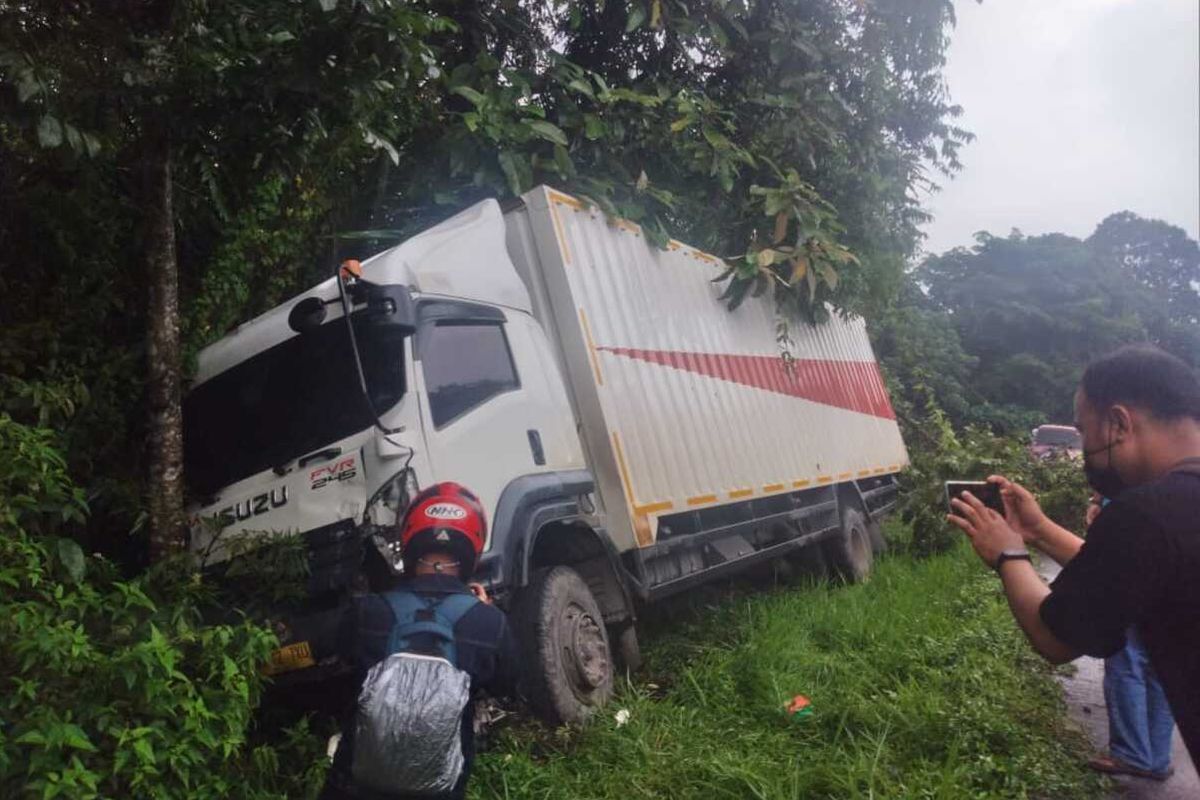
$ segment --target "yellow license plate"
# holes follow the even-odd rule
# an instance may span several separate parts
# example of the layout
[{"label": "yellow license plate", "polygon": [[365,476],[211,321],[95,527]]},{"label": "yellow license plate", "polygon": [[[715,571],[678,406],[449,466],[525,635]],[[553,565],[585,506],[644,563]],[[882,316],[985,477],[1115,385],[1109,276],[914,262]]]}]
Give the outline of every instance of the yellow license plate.
[{"label": "yellow license plate", "polygon": [[263,671],[269,675],[274,675],[314,666],[315,662],[308,641],[288,645],[277,649],[272,652],[269,663],[265,666]]}]

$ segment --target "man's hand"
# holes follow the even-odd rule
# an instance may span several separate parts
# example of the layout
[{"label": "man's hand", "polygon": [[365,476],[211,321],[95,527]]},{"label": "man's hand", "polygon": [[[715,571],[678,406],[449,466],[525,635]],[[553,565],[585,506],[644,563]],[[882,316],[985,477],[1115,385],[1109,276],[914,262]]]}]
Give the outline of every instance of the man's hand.
[{"label": "man's hand", "polygon": [[466,585],[467,587],[474,596],[481,602],[485,604],[491,604],[491,599],[487,593],[486,589],[482,584],[475,582],[471,582]]},{"label": "man's hand", "polygon": [[1034,496],[1028,490],[1000,475],[988,476],[987,482],[999,485],[1002,501],[1005,508],[1005,519],[1010,527],[1019,534],[1026,544],[1040,546],[1041,533],[1048,520]]},{"label": "man's hand", "polygon": [[951,504],[956,513],[948,515],[947,520],[962,529],[969,537],[976,552],[987,565],[994,568],[1001,552],[1005,550],[1024,549],[1025,541],[1022,536],[1011,528],[1003,516],[985,506],[983,502],[969,492],[962,492],[962,499],[952,497]]},{"label": "man's hand", "polygon": [[1093,492],[1089,498],[1085,513],[1085,526],[1089,528],[1095,520],[1102,509],[1102,499],[1098,493]]}]

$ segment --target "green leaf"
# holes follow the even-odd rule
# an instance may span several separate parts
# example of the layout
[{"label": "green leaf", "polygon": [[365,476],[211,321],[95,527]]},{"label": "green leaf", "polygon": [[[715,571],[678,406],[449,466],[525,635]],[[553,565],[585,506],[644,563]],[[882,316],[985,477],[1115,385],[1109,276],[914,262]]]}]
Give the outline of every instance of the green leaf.
[{"label": "green leaf", "polygon": [[567,146],[569,142],[564,132],[557,126],[547,121],[541,120],[528,120],[524,123],[541,137],[546,140],[562,146]]},{"label": "green leaf", "polygon": [[59,538],[57,542],[57,549],[58,557],[73,582],[78,584],[84,576],[86,569],[86,561],[82,550],[78,543],[68,538]]},{"label": "green leaf", "polygon": [[677,133],[683,130],[692,124],[693,120],[689,117],[683,117],[673,122],[670,127],[671,132]]},{"label": "green leaf", "polygon": [[646,20],[646,8],[639,2],[630,13],[628,17],[625,32],[628,33],[633,31],[642,26]]},{"label": "green leaf", "polygon": [[63,126],[66,140],[69,147],[73,152],[82,153],[84,149],[82,138],[79,131],[72,125],[67,124]]},{"label": "green leaf", "polygon": [[279,31],[268,34],[266,38],[269,43],[274,44],[280,44],[295,40],[296,38],[294,34],[289,31],[283,30],[285,31]]},{"label": "green leaf", "polygon": [[450,91],[465,98],[477,107],[484,105],[487,100],[486,96],[474,89],[467,86],[460,85],[451,88]]},{"label": "green leaf", "polygon": [[729,311],[734,311],[743,303],[754,283],[752,280],[742,280],[740,281],[735,281],[730,286],[737,286],[733,290],[728,306]]},{"label": "green leaf", "polygon": [[554,158],[556,167],[561,175],[565,177],[569,177],[574,175],[576,171],[566,148],[557,144],[554,148]]},{"label": "green leaf", "polygon": [[318,0],[320,6],[323,11],[328,12],[335,10],[338,4],[338,0]]},{"label": "green leaf", "polygon": [[818,263],[817,268],[821,275],[821,277],[831,290],[836,290],[838,284],[839,278],[838,274],[834,268],[828,264],[824,263]]},{"label": "green leaf", "polygon": [[499,164],[507,180],[511,192],[515,195],[520,195],[522,190],[518,166],[516,161],[518,157],[510,151],[502,151],[498,157]]},{"label": "green leaf", "polygon": [[42,87],[41,83],[37,80],[32,70],[25,70],[20,73],[18,84],[18,101],[22,103],[26,102],[33,95],[41,93]]},{"label": "green leaf", "polygon": [[603,121],[595,115],[591,114],[587,114],[584,118],[585,128],[584,134],[587,139],[594,141],[600,139],[605,133],[606,127]]},{"label": "green leaf", "polygon": [[48,114],[42,116],[37,129],[37,134],[39,143],[42,147],[51,148],[55,148],[62,144],[63,138],[63,132],[61,124],[58,119]]},{"label": "green leaf", "polygon": [[719,150],[726,150],[731,149],[732,144],[726,136],[711,126],[705,125],[702,129],[704,137],[708,141],[710,145]]},{"label": "green leaf", "polygon": [[72,748],[82,750],[89,752],[94,752],[98,749],[91,742],[85,733],[78,725],[67,723],[62,726],[63,739],[62,740],[65,745]]},{"label": "green leaf", "polygon": [[147,738],[138,738],[133,743],[133,749],[143,764],[152,764],[156,762],[156,759],[153,747]]},{"label": "green leaf", "polygon": [[735,271],[735,267],[729,267],[723,271],[716,277],[711,280],[711,282],[716,283],[722,282],[731,276]]},{"label": "green leaf", "polygon": [[732,170],[727,163],[722,163],[717,170],[717,176],[722,189],[726,193],[732,192],[734,180],[734,175]]},{"label": "green leaf", "polygon": [[368,145],[377,149],[381,149],[385,151],[394,165],[398,165],[400,161],[399,153],[395,147],[390,141],[368,129],[364,129],[364,139]]},{"label": "green leaf", "polygon": [[590,85],[579,79],[575,79],[567,83],[568,87],[591,98],[594,98],[594,93]]}]

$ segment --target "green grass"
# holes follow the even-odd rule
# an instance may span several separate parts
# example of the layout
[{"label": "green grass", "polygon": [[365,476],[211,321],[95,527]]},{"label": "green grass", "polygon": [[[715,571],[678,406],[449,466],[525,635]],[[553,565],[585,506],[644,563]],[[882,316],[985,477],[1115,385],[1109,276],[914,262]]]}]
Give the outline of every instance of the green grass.
[{"label": "green grass", "polygon": [[[899,555],[882,561],[867,584],[848,587],[815,586],[709,590],[655,610],[642,636],[648,664],[586,729],[553,731],[523,722],[500,731],[479,759],[472,783],[471,798],[997,798],[1077,798],[1100,796],[1103,784],[1079,766],[1086,743],[1064,725],[1064,706],[1050,669],[1032,653],[1014,626],[995,579],[964,547],[919,563]],[[782,707],[795,694],[808,695],[816,713],[806,720],[788,720]],[[623,708],[630,712],[629,723],[618,727],[614,714]]]}]

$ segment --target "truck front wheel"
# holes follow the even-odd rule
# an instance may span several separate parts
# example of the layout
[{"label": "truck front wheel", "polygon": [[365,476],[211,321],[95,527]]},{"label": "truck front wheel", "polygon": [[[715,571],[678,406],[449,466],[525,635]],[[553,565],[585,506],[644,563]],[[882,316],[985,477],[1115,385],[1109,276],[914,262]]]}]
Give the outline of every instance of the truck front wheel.
[{"label": "truck front wheel", "polygon": [[847,582],[852,583],[861,581],[869,575],[873,561],[873,547],[865,516],[862,511],[856,508],[844,508],[841,518],[841,530],[839,534],[825,543],[825,554],[835,572]]},{"label": "truck front wheel", "polygon": [[528,666],[526,691],[530,702],[539,715],[553,724],[582,722],[609,699],[613,690],[613,667],[608,636],[600,610],[589,588],[577,572],[567,566],[555,566],[535,574],[529,586],[522,591],[515,606],[517,630]]}]

